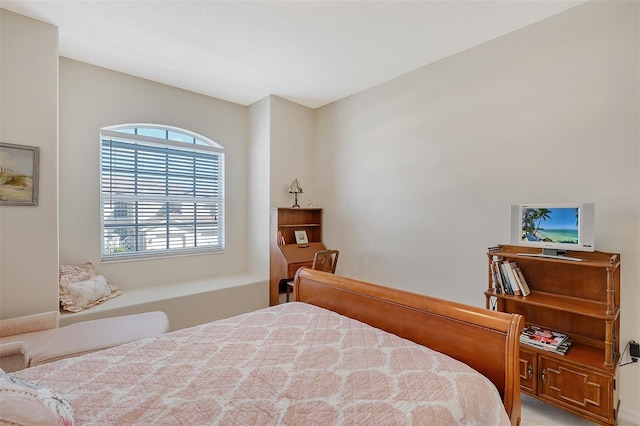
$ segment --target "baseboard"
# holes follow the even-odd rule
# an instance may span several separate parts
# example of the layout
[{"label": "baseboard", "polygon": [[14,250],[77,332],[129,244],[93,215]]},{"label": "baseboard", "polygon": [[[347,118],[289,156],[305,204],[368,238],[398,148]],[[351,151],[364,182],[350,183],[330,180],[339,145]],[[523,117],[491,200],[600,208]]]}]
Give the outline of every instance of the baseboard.
[{"label": "baseboard", "polygon": [[627,425],[633,425],[640,426],[640,413],[628,410],[620,410],[618,414],[617,420],[619,425],[622,421],[622,424]]}]

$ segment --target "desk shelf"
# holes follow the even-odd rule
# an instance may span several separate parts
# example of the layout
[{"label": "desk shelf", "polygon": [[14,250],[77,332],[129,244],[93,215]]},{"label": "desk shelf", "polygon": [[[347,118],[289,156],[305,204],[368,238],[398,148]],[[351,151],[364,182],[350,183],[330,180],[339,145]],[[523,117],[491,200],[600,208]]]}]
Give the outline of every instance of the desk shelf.
[{"label": "desk shelf", "polygon": [[[271,209],[270,232],[270,283],[269,302],[271,306],[279,303],[279,297],[282,287],[281,282],[292,279],[299,268],[303,266],[311,267],[315,252],[325,249],[322,239],[322,208],[284,208],[280,207]],[[305,230],[309,243],[302,246],[295,244],[295,231]]]}]

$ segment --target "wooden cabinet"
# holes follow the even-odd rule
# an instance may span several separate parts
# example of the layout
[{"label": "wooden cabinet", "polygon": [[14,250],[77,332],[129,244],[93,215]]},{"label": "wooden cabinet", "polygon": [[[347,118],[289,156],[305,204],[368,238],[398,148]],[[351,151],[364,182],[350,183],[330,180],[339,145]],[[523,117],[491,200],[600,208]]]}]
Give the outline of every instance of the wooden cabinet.
[{"label": "wooden cabinet", "polygon": [[520,384],[522,390],[530,394],[536,394],[537,390],[537,376],[536,372],[538,371],[537,364],[537,357],[536,352],[528,351],[524,345],[521,345],[520,352]]},{"label": "wooden cabinet", "polygon": [[[270,283],[269,302],[271,306],[279,303],[279,295],[286,290],[286,281],[293,278],[297,270],[303,266],[311,267],[315,252],[325,249],[322,239],[322,208],[272,208],[270,226]],[[307,233],[308,244],[297,245],[294,232],[303,230]]]},{"label": "wooden cabinet", "polygon": [[[616,384],[619,356],[620,302],[620,255],[616,253],[592,252],[571,252],[565,256],[576,258],[581,261],[531,256],[527,255],[540,253],[538,249],[515,246],[501,245],[488,250],[489,287],[485,294],[487,307],[506,312],[518,313],[524,316],[526,325],[534,324],[568,334],[573,342],[568,352],[563,355],[526,345],[520,345],[520,368],[521,390],[527,394],[600,424],[615,425],[619,402]],[[531,290],[531,294],[525,297],[499,293],[493,290],[492,261],[494,257],[515,262],[522,272]]]}]

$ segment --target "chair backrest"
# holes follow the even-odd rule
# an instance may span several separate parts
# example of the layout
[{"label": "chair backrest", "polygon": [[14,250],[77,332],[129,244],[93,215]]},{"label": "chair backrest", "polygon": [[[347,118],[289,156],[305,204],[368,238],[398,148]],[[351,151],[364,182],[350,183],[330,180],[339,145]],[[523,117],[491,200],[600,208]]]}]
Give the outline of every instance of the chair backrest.
[{"label": "chair backrest", "polygon": [[321,271],[326,272],[335,273],[336,268],[339,254],[339,250],[323,250],[315,253],[313,262],[312,269]]}]

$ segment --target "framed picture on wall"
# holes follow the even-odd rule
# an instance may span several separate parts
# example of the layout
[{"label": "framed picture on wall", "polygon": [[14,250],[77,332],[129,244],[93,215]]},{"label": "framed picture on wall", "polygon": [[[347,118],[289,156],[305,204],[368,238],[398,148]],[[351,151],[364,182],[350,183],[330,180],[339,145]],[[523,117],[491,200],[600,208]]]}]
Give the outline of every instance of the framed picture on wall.
[{"label": "framed picture on wall", "polygon": [[0,205],[27,206],[37,206],[38,202],[39,149],[39,147],[12,144],[0,142]]},{"label": "framed picture on wall", "polygon": [[308,244],[308,238],[305,230],[301,230],[297,231],[294,231],[295,239],[296,239],[296,243],[300,245],[303,244]]}]

